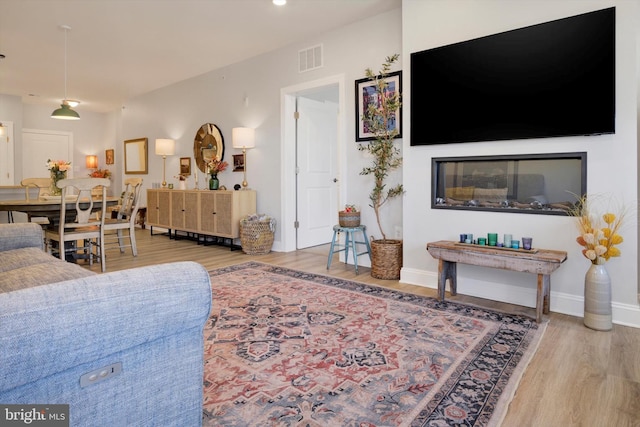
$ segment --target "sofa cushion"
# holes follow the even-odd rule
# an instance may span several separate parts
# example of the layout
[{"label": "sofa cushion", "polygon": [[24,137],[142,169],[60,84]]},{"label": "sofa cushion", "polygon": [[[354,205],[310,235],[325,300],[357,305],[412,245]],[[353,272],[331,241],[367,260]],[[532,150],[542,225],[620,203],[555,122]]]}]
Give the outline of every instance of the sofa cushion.
[{"label": "sofa cushion", "polygon": [[0,252],[0,292],[8,292],[31,287],[95,275],[95,273],[76,264],[66,262],[48,254],[41,249],[34,247],[28,247]]}]

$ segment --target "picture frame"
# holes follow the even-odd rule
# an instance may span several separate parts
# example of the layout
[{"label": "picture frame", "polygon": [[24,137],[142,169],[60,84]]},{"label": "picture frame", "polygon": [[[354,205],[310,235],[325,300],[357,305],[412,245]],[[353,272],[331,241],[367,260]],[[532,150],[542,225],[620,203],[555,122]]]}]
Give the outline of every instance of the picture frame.
[{"label": "picture frame", "polygon": [[191,158],[189,157],[181,157],[180,160],[180,170],[179,174],[183,176],[190,176],[191,174]]},{"label": "picture frame", "polygon": [[234,154],[233,157],[233,172],[243,172],[245,168],[244,165],[244,155],[242,154]]},{"label": "picture frame", "polygon": [[114,163],[114,149],[108,149],[106,150],[105,151],[105,160],[106,165],[113,165]]},{"label": "picture frame", "polygon": [[[356,118],[356,142],[374,140],[375,136],[366,127],[366,125],[362,119],[364,113],[367,109],[368,105],[373,102],[377,102],[378,92],[375,81],[366,78],[355,81],[355,96],[356,104],[355,108]],[[388,91],[402,93],[402,71],[387,73],[385,80],[388,84]],[[398,132],[395,138],[402,138],[402,107],[400,107],[396,114],[396,120],[389,124],[390,129],[397,129]]]},{"label": "picture frame", "polygon": [[148,174],[148,138],[136,138],[138,139],[124,140],[124,150],[125,174]]}]

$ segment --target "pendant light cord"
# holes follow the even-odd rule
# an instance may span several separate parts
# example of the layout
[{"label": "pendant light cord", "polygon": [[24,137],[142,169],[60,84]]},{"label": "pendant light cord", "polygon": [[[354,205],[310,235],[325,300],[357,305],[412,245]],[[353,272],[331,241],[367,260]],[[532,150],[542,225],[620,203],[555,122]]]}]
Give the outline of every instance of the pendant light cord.
[{"label": "pendant light cord", "polygon": [[63,102],[66,102],[67,98],[67,60],[68,62],[67,55],[67,37],[68,31],[71,27],[64,25],[61,27],[63,28],[65,33],[64,54],[64,98]]}]

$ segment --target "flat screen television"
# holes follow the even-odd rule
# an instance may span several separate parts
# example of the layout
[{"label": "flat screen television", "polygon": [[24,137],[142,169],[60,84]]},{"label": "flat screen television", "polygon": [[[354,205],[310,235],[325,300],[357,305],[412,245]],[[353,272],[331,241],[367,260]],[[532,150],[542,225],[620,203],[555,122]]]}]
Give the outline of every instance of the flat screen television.
[{"label": "flat screen television", "polygon": [[411,53],[411,146],[481,141],[506,140],[615,133],[615,7],[583,14],[419,52]]}]

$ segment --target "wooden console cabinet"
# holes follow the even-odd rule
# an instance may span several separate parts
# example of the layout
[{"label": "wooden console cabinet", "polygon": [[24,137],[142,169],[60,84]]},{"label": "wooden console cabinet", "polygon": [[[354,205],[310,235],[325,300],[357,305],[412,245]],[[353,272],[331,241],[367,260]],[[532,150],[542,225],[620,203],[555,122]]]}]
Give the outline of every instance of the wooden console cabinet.
[{"label": "wooden console cabinet", "polygon": [[151,233],[154,226],[176,231],[181,231],[233,239],[240,238],[240,220],[246,215],[256,213],[256,192],[252,190],[231,191],[147,189],[147,224],[151,226]]}]

